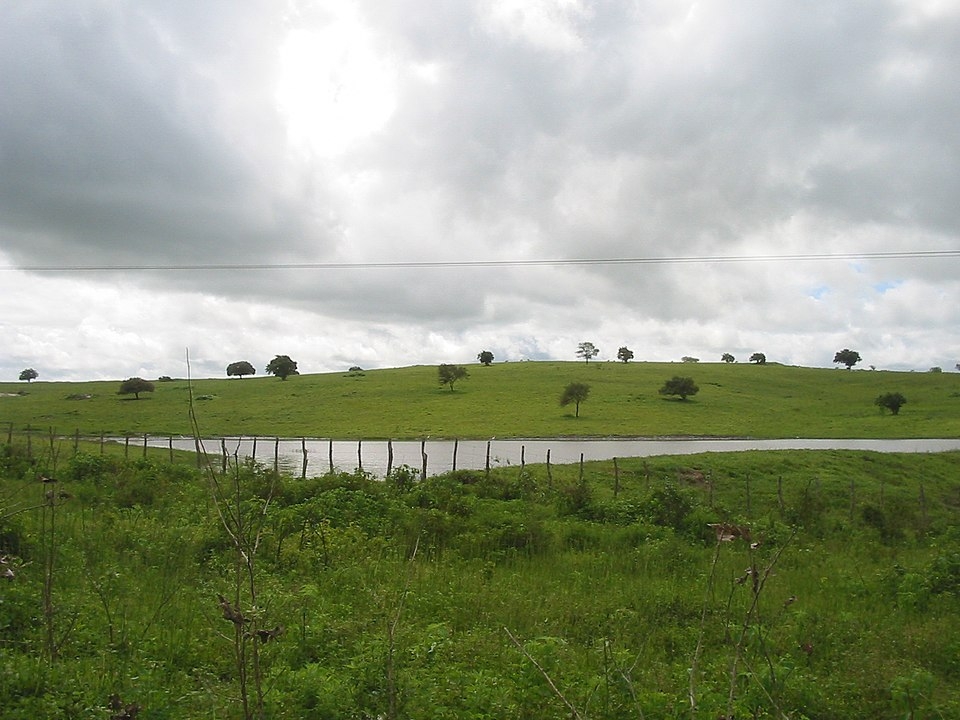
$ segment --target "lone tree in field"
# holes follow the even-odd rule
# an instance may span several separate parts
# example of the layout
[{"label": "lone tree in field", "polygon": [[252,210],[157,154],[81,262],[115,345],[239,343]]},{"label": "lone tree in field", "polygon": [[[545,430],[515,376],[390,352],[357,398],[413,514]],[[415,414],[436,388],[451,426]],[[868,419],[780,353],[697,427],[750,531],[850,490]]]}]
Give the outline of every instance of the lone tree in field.
[{"label": "lone tree in field", "polygon": [[766,358],[765,354],[759,352],[755,352],[750,356],[749,361],[752,363],[760,364],[761,365],[766,363]]},{"label": "lone tree in field", "polygon": [[460,380],[465,379],[469,376],[465,367],[449,364],[441,364],[438,368],[438,378],[440,386],[449,385],[450,390],[453,391],[455,383]]},{"label": "lone tree in field", "polygon": [[849,371],[855,364],[861,361],[861,357],[858,352],[846,348],[837,352],[836,351],[833,361],[835,363],[843,363]]},{"label": "lone tree in field", "polygon": [[628,347],[624,346],[618,349],[617,355],[617,359],[624,363],[626,363],[630,360],[634,358],[634,353]]},{"label": "lone tree in field", "polygon": [[135,394],[135,399],[139,400],[139,394],[143,392],[154,392],[155,388],[153,383],[138,377],[132,377],[122,382],[118,394],[124,395],[127,394]]},{"label": "lone tree in field", "polygon": [[583,383],[575,382],[569,384],[565,389],[560,398],[560,406],[564,407],[572,403],[575,404],[575,417],[579,417],[579,405],[588,398],[590,391],[590,385]]},{"label": "lone tree in field", "polygon": [[238,361],[228,365],[226,369],[226,374],[228,377],[233,376],[237,376],[242,377],[246,375],[254,375],[256,371],[253,365],[247,361]]},{"label": "lone tree in field", "polygon": [[893,415],[897,415],[900,409],[907,401],[905,397],[898,391],[893,393],[886,393],[882,394],[875,399],[875,404],[881,408],[881,412],[885,408],[890,410]]},{"label": "lone tree in field", "polygon": [[485,366],[490,366],[494,359],[494,355],[491,351],[483,350],[478,354],[477,358],[480,363]]},{"label": "lone tree in field", "polygon": [[592,342],[582,342],[578,345],[577,356],[583,358],[587,363],[599,353],[599,349],[595,347]]},{"label": "lone tree in field", "polygon": [[30,382],[38,377],[38,373],[35,369],[31,368],[27,368],[22,371],[19,376],[19,380],[24,381]]},{"label": "lone tree in field", "polygon": [[280,378],[284,382],[288,376],[299,374],[297,368],[297,362],[292,360],[288,355],[277,355],[265,368],[266,372]]},{"label": "lone tree in field", "polygon": [[735,356],[730,353],[723,353],[722,358],[721,356],[721,361],[725,363],[735,363]]},{"label": "lone tree in field", "polygon": [[665,382],[658,392],[662,395],[679,396],[681,400],[686,400],[688,396],[695,395],[699,390],[693,379],[688,377],[684,377],[674,376],[673,378]]}]

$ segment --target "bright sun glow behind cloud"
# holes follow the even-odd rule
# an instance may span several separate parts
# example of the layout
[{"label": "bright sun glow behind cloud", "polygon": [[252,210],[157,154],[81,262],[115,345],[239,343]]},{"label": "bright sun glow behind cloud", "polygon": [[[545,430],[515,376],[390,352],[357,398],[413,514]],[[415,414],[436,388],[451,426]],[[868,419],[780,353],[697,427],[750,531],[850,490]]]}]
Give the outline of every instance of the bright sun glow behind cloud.
[{"label": "bright sun glow behind cloud", "polygon": [[325,156],[336,155],[348,149],[355,141],[380,129],[390,117],[396,104],[395,77],[385,60],[376,55],[374,37],[354,17],[343,16],[323,27],[306,29],[300,28],[291,31],[280,49],[280,74],[277,91],[278,108],[286,119],[290,144],[295,148]]}]

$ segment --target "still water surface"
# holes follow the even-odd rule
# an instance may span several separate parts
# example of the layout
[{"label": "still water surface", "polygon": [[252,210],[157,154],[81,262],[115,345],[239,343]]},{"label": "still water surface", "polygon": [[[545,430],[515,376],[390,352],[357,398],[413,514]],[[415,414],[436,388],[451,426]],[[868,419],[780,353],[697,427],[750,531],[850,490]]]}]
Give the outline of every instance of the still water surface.
[{"label": "still water surface", "polygon": [[[395,441],[306,439],[242,438],[204,439],[204,450],[213,455],[220,455],[225,447],[228,456],[252,457],[262,464],[272,465],[275,458],[282,469],[299,474],[303,468],[305,447],[308,475],[320,475],[332,467],[350,472],[359,467],[377,476],[384,476],[393,450],[392,468],[404,465],[420,470],[426,457],[428,475],[441,474],[456,469],[482,470],[488,465],[495,467],[550,462],[554,464],[578,463],[582,455],[585,461],[608,460],[619,458],[756,450],[826,450],[835,449],[917,453],[960,450],[960,439],[913,439],[891,440],[862,439],[524,439]],[[172,442],[174,449],[194,450],[193,438],[156,438],[148,439],[149,446],[166,447]]]}]

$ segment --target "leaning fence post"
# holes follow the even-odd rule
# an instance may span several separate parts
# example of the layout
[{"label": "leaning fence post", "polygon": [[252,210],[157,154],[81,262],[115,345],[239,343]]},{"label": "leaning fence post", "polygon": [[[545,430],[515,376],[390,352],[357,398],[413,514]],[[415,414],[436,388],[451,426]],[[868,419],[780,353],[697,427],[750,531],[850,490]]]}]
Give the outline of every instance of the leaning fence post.
[{"label": "leaning fence post", "polygon": [[222,473],[226,475],[227,469],[228,459],[228,455],[226,445],[225,438],[221,438],[222,469]]},{"label": "leaning fence post", "polygon": [[257,442],[257,436],[253,436],[252,441],[252,452],[251,457],[252,461],[256,462]]},{"label": "leaning fence post", "polygon": [[305,438],[302,438],[301,441],[302,453],[303,457],[301,478],[304,479],[306,478],[308,463],[308,455],[307,451]]},{"label": "leaning fence post", "polygon": [[457,464],[458,444],[459,440],[455,438],[454,443],[453,449],[452,466],[452,471],[456,472],[457,468]]},{"label": "leaning fence post", "polygon": [[329,471],[332,475],[334,471],[333,449],[334,443],[331,437],[328,442]]},{"label": "leaning fence post", "polygon": [[487,477],[489,477],[490,471],[490,456],[491,442],[492,441],[488,440],[486,445],[486,449],[485,472]]}]

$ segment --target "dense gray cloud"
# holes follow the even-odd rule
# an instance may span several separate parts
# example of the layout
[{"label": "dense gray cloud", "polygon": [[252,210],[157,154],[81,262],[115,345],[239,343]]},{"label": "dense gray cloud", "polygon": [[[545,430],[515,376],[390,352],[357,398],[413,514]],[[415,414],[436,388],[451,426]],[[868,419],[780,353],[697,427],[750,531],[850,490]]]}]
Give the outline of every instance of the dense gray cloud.
[{"label": "dense gray cloud", "polygon": [[[540,0],[292,2],[77,2],[5,3],[0,12],[0,221],[0,377],[34,365],[45,379],[177,374],[189,345],[198,373],[216,375],[241,355],[261,368],[277,352],[297,355],[305,371],[468,360],[487,347],[501,359],[572,358],[577,342],[591,338],[612,359],[619,344],[634,346],[638,359],[671,360],[690,353],[711,360],[728,351],[744,359],[756,349],[781,362],[828,366],[837,347],[856,345],[868,365],[905,368],[950,367],[959,359],[957,258],[855,259],[859,255],[960,250],[960,167],[955,122],[960,113],[960,6],[950,0],[827,3]],[[447,267],[310,269],[69,270],[73,267],[240,265],[447,262]],[[698,262],[462,267],[459,262],[698,257]],[[832,254],[848,259],[721,262],[706,257]]]}]

